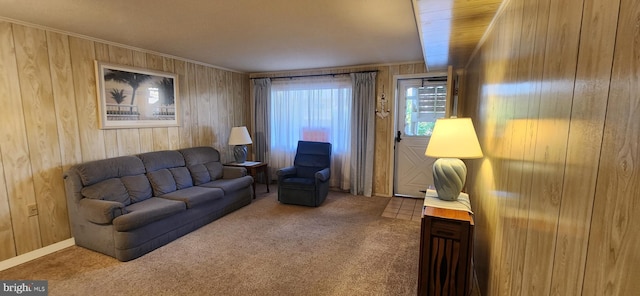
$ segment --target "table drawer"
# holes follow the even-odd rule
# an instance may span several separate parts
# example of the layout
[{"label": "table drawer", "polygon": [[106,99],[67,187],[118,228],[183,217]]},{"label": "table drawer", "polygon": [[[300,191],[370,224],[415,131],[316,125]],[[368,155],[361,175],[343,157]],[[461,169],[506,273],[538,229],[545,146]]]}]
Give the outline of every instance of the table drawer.
[{"label": "table drawer", "polygon": [[450,239],[461,240],[461,224],[450,221],[446,221],[434,219],[431,225],[431,230],[430,232],[432,236],[437,236]]}]

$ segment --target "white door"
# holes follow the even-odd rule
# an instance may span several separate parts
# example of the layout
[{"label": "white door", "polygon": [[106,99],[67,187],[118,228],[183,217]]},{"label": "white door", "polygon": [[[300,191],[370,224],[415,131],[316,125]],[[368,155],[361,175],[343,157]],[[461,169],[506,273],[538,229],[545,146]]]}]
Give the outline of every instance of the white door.
[{"label": "white door", "polygon": [[423,197],[426,189],[433,184],[432,166],[435,159],[425,156],[425,151],[434,126],[436,119],[444,117],[449,114],[452,99],[448,99],[447,92],[447,76],[404,79],[398,79],[397,91],[398,105],[398,117],[395,147],[394,194],[398,196]]}]

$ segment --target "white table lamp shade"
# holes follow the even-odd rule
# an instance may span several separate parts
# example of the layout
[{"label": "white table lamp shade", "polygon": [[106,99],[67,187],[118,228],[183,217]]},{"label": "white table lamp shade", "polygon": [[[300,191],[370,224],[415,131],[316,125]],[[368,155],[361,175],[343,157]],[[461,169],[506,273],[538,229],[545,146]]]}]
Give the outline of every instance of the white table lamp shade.
[{"label": "white table lamp shade", "polygon": [[244,126],[240,126],[242,127],[232,127],[232,128],[229,139],[229,145],[243,145],[252,144],[252,140],[250,136],[246,127]]},{"label": "white table lamp shade", "polygon": [[472,122],[470,118],[450,118],[448,119],[438,119],[435,124],[434,130],[424,155],[439,158],[449,158],[470,159],[484,157]]}]

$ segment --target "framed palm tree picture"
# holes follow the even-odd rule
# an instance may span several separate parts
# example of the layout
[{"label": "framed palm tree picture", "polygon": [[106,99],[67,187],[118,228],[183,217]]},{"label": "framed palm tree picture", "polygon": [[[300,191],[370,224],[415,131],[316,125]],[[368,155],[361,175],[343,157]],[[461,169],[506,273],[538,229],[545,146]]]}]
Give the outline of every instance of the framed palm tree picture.
[{"label": "framed palm tree picture", "polygon": [[101,62],[96,61],[96,74],[98,98],[98,105],[100,129],[129,128],[167,127],[179,126],[179,99],[177,95],[177,74],[162,72]]}]

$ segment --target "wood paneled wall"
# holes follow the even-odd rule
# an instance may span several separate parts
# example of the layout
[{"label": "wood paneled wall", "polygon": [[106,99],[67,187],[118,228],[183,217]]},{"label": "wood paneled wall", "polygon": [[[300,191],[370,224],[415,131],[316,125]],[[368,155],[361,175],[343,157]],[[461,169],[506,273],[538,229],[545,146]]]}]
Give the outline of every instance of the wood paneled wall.
[{"label": "wood paneled wall", "polygon": [[[227,141],[231,126],[249,125],[249,75],[226,71],[185,61],[26,26],[0,21],[0,116],[2,124],[0,128],[0,261],[70,238],[70,234],[62,176],[62,172],[72,165],[82,162],[144,152],[204,145],[213,146],[221,152],[224,162],[234,159]],[[180,127],[103,130],[98,129],[95,71],[94,60],[170,72],[178,74],[178,86],[182,120]],[[37,205],[38,215],[29,217],[27,207],[32,204]]]},{"label": "wood paneled wall", "polygon": [[[425,73],[426,71],[425,63],[408,63],[388,65],[382,65],[347,67],[303,70],[265,73],[255,73],[250,75],[250,77],[270,77],[323,74],[345,73],[363,71],[378,71],[376,77],[376,100],[379,100],[383,92],[387,101],[387,107],[392,111],[390,115],[383,119],[375,116],[375,137],[373,189],[373,194],[381,196],[392,196],[392,190],[389,183],[392,173],[390,166],[392,162],[391,151],[395,135],[393,109],[395,105],[394,88],[394,75],[414,74]],[[377,104],[375,108],[380,108]]]},{"label": "wood paneled wall", "polygon": [[494,21],[494,26],[465,72],[465,89],[461,97],[463,114],[473,118],[485,156],[482,160],[469,161],[468,187],[476,216],[475,264],[482,295],[636,295],[640,289],[640,257],[636,254],[640,241],[640,225],[633,222],[633,213],[640,213],[640,151],[639,147],[640,121],[640,2],[632,0],[509,0],[505,9]]}]

